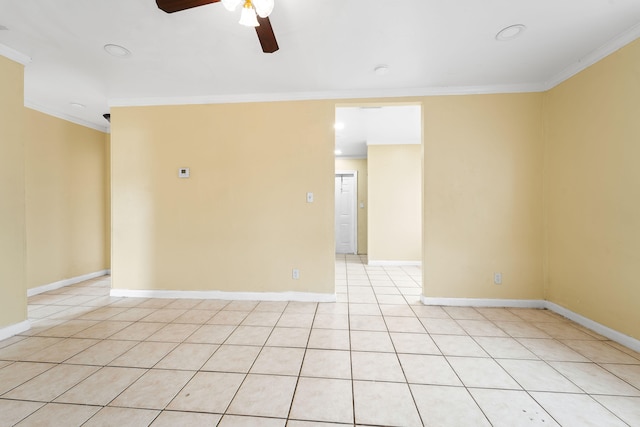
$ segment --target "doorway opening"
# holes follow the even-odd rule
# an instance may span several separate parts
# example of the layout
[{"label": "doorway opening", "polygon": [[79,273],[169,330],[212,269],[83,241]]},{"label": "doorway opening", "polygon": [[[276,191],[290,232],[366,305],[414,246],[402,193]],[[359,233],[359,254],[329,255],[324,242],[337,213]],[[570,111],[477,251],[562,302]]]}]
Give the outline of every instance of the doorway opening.
[{"label": "doorway opening", "polygon": [[[420,102],[337,104],[335,110],[335,150],[336,200],[335,245],[336,253],[366,255],[368,265],[420,265],[422,261],[422,221],[423,153],[422,149],[423,137],[422,106]],[[341,172],[356,172],[352,191],[345,188],[345,177]],[[347,198],[352,195],[349,191],[353,192],[355,199]],[[352,212],[354,216],[353,222],[349,219]]]}]

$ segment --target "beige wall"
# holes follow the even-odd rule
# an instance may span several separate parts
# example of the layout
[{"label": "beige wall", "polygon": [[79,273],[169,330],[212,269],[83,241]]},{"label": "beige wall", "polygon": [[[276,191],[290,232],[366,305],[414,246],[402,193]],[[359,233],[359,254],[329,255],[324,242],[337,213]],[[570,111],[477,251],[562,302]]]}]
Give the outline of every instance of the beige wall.
[{"label": "beige wall", "polygon": [[0,55],[0,234],[0,328],[25,321],[27,316],[26,303],[25,202],[23,122],[24,105],[23,98],[23,66]]},{"label": "beige wall", "polygon": [[[113,247],[112,266],[113,287],[121,289],[208,290],[262,292],[294,291],[322,293],[334,293],[334,237],[333,222],[334,150],[333,131],[334,103],[326,101],[294,102],[126,108],[112,108],[111,158]],[[179,179],[177,175],[179,167],[191,167],[191,179]],[[306,192],[314,192],[315,203],[306,203]],[[300,280],[292,280],[292,268],[300,269]]]},{"label": "beige wall", "polygon": [[422,156],[420,145],[369,145],[368,150],[368,183],[369,205],[368,236],[368,261],[398,261],[419,262],[422,258],[422,174],[421,170]]},{"label": "beige wall", "polygon": [[[357,198],[358,202],[357,217],[357,248],[358,254],[367,254],[367,238],[368,216],[368,174],[367,159],[359,159],[337,158],[335,161],[335,170],[349,171],[353,170],[357,171]],[[364,207],[360,208],[360,203],[364,203]]]},{"label": "beige wall", "polygon": [[549,300],[640,340],[640,100],[640,41],[636,41],[546,93],[547,174],[546,185],[546,211],[548,256],[546,272],[546,295]]},{"label": "beige wall", "polygon": [[[530,299],[542,298],[543,225],[542,210],[543,141],[542,136],[542,94],[506,94],[439,97],[425,98],[423,106],[424,132],[424,213],[423,293],[428,297]],[[503,273],[503,285],[493,285],[493,272]]]},{"label": "beige wall", "polygon": [[27,259],[27,287],[31,288],[98,271],[108,268],[108,260],[105,245],[106,203],[105,138],[104,133],[25,108],[25,118],[28,124],[25,130]]},{"label": "beige wall", "polygon": [[[333,153],[333,101],[282,102],[282,103],[115,108],[112,117],[112,170],[113,272],[114,286],[123,289],[262,291],[300,290],[310,292],[333,292],[333,172],[336,168]],[[543,229],[542,224],[542,94],[516,94],[389,99],[384,102],[422,102],[425,126],[424,229],[425,295],[440,297],[511,298],[542,298]],[[192,178],[180,181],[176,176],[179,166],[192,167]],[[503,272],[504,285],[493,285],[493,271]],[[306,190],[316,192],[315,204],[303,203]],[[257,117],[259,122],[251,126],[239,124],[246,117]],[[291,268],[301,269],[301,280],[291,280]],[[420,170],[420,147],[415,146],[417,169]],[[368,175],[372,173],[371,159],[368,160]],[[420,191],[414,201],[420,205]],[[372,249],[369,235],[368,252]]]},{"label": "beige wall", "polygon": [[[60,180],[90,180],[97,189],[98,174],[81,160],[84,156],[107,176],[111,160],[114,286],[123,289],[157,289],[333,292],[333,131],[334,101],[320,101],[167,107],[114,108],[113,137],[101,136],[103,159],[86,146],[76,147],[76,139],[101,139],[92,132],[23,109],[23,67],[0,56],[0,232],[0,328],[26,319],[27,264],[30,285],[109,266],[109,238],[87,250],[103,256],[99,268],[77,251],[60,268],[47,260],[46,238],[83,245],[77,232],[63,239],[52,226],[57,220],[67,227],[67,217],[59,211],[37,215],[38,210],[76,207],[74,219],[97,235],[99,213],[86,214],[74,201],[57,204],[44,188],[68,198]],[[640,247],[640,171],[636,161],[639,154],[640,42],[635,42],[546,93],[383,99],[377,103],[422,102],[424,126],[423,233],[424,294],[429,297],[547,299],[636,338],[640,338],[638,270]],[[103,224],[109,224],[109,198],[80,189],[81,198],[103,208]],[[78,175],[49,173],[69,161],[76,162]],[[179,166],[192,167],[192,179],[180,180],[175,177]],[[24,114],[40,125],[23,136]],[[493,272],[503,272],[503,285],[493,285]],[[315,204],[304,203],[307,190],[315,192]],[[291,280],[291,268],[300,268],[301,280]],[[80,151],[66,160],[60,153],[65,150]],[[55,139],[42,129],[54,129]],[[25,141],[28,161],[25,181]]]}]

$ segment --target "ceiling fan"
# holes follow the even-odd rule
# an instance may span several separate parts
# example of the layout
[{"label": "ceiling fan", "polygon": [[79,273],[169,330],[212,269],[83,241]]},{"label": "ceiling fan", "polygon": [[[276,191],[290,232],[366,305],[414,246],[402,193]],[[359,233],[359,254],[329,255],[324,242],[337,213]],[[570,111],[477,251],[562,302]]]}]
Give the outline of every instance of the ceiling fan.
[{"label": "ceiling fan", "polygon": [[[249,26],[254,26],[263,51],[265,53],[273,53],[279,49],[268,15],[273,7],[273,1],[266,1],[271,6],[266,11],[261,9],[266,0],[242,0],[244,4],[240,23]],[[157,6],[167,13],[173,13],[187,9],[221,1],[221,0],[156,0]],[[223,3],[229,10],[233,10],[239,4],[241,0],[222,0]],[[257,17],[256,10],[258,11]]]}]

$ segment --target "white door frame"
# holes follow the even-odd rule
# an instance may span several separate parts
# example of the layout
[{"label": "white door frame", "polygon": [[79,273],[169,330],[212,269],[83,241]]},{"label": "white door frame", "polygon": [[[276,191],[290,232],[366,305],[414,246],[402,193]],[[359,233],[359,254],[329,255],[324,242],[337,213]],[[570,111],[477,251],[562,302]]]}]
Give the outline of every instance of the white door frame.
[{"label": "white door frame", "polygon": [[[334,185],[335,183],[335,177],[340,175],[353,176],[354,180],[354,193],[353,202],[354,224],[353,234],[354,238],[354,254],[358,254],[358,189],[358,170],[335,170],[334,179]],[[335,201],[334,199],[334,218],[335,216]],[[335,229],[334,232],[335,235]]]}]

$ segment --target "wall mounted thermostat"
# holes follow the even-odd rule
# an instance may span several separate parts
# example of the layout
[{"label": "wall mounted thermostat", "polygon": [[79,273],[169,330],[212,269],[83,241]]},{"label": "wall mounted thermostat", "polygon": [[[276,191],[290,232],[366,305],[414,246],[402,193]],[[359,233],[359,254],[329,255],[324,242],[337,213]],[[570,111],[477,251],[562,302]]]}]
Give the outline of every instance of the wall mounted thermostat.
[{"label": "wall mounted thermostat", "polygon": [[190,176],[190,172],[189,168],[179,168],[179,170],[178,174],[179,178],[189,178]]}]

